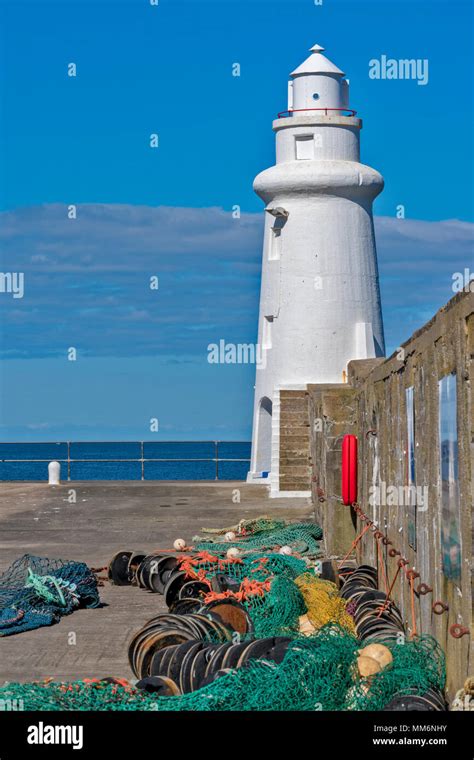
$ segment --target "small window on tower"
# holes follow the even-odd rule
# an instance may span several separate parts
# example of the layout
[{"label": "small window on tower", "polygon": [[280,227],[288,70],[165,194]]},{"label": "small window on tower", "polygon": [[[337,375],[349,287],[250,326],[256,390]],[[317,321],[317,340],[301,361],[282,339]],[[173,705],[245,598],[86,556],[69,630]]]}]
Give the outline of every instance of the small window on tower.
[{"label": "small window on tower", "polygon": [[282,229],[286,221],[286,217],[277,217],[274,222],[270,230],[271,237],[270,239],[269,254],[268,256],[269,260],[277,260],[281,258],[282,242]]},{"label": "small window on tower", "polygon": [[313,95],[313,99],[315,100],[319,100],[320,96],[318,93],[314,93]]},{"label": "small window on tower", "polygon": [[271,231],[272,233],[269,257],[270,260],[275,260],[280,259],[281,251],[281,229],[273,227]]},{"label": "small window on tower", "polygon": [[262,340],[262,349],[272,349],[272,330],[273,316],[265,316],[263,321]]},{"label": "small window on tower", "polygon": [[314,142],[313,135],[301,135],[295,137],[296,153],[296,160],[309,160],[314,159]]}]

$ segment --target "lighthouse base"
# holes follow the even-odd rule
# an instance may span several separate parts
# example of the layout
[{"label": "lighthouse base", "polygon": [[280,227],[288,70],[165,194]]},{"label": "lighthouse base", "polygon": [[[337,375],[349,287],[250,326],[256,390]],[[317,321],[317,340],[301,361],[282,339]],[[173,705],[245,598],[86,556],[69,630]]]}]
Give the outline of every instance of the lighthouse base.
[{"label": "lighthouse base", "polygon": [[[301,416],[307,419],[308,405],[306,384],[290,385],[281,386],[275,389],[269,402],[271,406],[271,424],[262,428],[259,415],[254,423],[254,449],[252,453],[252,468],[247,477],[247,483],[266,484],[269,488],[269,498],[311,498],[311,470],[309,462],[309,421],[302,426],[300,420]],[[261,471],[254,465],[261,461],[261,449],[269,454],[268,460],[270,464],[270,471]],[[264,429],[264,437],[260,434]],[[297,436],[293,436],[296,430]]]}]

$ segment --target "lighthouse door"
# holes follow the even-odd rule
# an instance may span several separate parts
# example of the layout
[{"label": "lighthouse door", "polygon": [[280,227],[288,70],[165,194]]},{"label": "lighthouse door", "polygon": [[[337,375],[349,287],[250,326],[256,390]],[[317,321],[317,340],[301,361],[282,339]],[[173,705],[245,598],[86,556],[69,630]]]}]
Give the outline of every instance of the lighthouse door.
[{"label": "lighthouse door", "polygon": [[257,424],[257,445],[255,469],[258,472],[270,472],[271,468],[271,453],[272,431],[272,401],[267,397],[263,397],[260,401]]}]

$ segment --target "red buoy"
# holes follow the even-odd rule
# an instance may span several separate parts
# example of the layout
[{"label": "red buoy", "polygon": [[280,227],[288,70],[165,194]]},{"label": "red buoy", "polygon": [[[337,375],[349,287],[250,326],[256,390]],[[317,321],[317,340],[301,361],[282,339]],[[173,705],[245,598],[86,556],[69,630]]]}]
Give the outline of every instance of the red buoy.
[{"label": "red buoy", "polygon": [[342,498],[344,505],[351,505],[357,501],[357,436],[349,434],[344,436],[342,446]]}]

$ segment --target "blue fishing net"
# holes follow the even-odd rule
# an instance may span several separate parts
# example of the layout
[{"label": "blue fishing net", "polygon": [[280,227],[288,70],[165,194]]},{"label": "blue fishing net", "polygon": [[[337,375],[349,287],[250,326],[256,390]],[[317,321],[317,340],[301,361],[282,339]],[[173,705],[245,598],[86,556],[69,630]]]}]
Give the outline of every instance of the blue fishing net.
[{"label": "blue fishing net", "polygon": [[54,624],[62,617],[81,607],[98,607],[100,603],[96,577],[86,564],[72,561],[55,560],[25,554],[14,562],[0,577],[0,636],[6,636],[41,627]]}]

